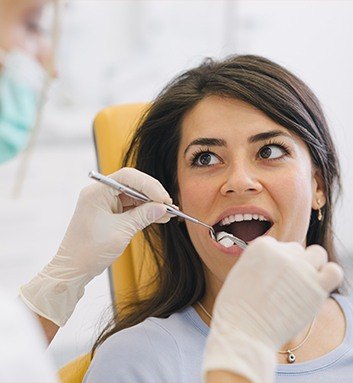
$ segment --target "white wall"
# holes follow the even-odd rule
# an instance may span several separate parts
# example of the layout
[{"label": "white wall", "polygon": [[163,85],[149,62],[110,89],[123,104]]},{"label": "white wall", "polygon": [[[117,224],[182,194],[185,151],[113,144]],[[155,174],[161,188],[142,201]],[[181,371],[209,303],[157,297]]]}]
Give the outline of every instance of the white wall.
[{"label": "white wall", "polygon": [[[337,216],[337,234],[349,253],[353,254],[352,215],[353,176],[350,168],[353,133],[350,125],[353,82],[353,49],[349,39],[353,34],[353,1],[244,1],[218,0],[156,1],[73,0],[68,2],[63,17],[63,36],[59,56],[60,79],[53,90],[52,97],[47,106],[42,130],[37,148],[31,159],[21,198],[17,200],[12,199],[10,193],[18,163],[18,159],[0,168],[0,281],[15,294],[19,284],[27,280],[53,256],[60,242],[73,210],[80,189],[89,182],[86,175],[95,165],[91,133],[91,122],[96,112],[105,104],[150,100],[172,76],[185,69],[199,63],[204,56],[223,56],[230,53],[252,53],[266,56],[286,66],[305,80],[313,89],[321,100],[331,125],[342,163],[345,194]],[[89,285],[88,290],[68,324],[59,334],[51,348],[58,366],[77,354],[88,349],[94,337],[95,326],[102,311],[109,303],[107,279],[104,274]]]}]

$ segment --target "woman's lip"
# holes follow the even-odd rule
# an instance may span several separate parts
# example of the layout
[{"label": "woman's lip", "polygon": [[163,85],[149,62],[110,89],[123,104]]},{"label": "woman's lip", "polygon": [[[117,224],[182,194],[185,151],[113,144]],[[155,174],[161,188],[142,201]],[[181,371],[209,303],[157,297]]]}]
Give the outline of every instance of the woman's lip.
[{"label": "woman's lip", "polygon": [[240,256],[240,255],[243,251],[243,249],[236,245],[234,245],[230,247],[225,247],[216,241],[211,239],[213,246],[215,246],[217,250],[221,251],[223,253],[234,256]]}]

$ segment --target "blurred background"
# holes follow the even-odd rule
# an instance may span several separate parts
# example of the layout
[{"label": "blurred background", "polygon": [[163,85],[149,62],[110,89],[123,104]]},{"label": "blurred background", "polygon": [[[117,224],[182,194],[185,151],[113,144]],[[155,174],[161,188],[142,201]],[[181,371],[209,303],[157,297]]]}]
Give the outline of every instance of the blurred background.
[{"label": "blurred background", "polygon": [[[19,285],[29,280],[56,252],[74,209],[80,189],[91,182],[87,176],[89,170],[96,168],[91,128],[94,116],[103,107],[111,104],[151,100],[172,77],[192,66],[199,64],[205,56],[220,57],[235,53],[251,53],[265,56],[285,66],[307,82],[322,102],[338,148],[342,167],[344,194],[339,203],[335,219],[337,242],[341,259],[350,278],[352,268],[353,244],[353,173],[350,167],[353,142],[352,116],[353,62],[353,47],[351,43],[353,32],[353,1],[335,1],[157,0],[70,0],[61,3],[61,37],[57,55],[59,77],[55,82],[45,109],[42,125],[37,144],[29,160],[20,196],[15,199],[12,194],[20,158],[0,166],[0,281],[16,296]],[[110,299],[107,274],[103,274],[90,283],[73,316],[51,344],[50,350],[58,367],[80,354],[89,350],[97,334],[102,313],[109,307]]]}]

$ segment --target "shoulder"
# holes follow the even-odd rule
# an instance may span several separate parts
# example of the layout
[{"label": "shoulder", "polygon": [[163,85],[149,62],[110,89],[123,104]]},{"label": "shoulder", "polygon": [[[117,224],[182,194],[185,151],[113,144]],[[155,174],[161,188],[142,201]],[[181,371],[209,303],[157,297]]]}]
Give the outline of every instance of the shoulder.
[{"label": "shoulder", "polygon": [[97,351],[86,376],[85,383],[99,381],[112,382],[117,380],[124,381],[149,382],[166,381],[183,381],[180,376],[184,358],[185,342],[197,345],[197,339],[207,337],[198,331],[193,322],[193,308],[188,308],[180,312],[172,314],[169,318],[149,318],[137,325],[127,329],[122,330],[108,338]]},{"label": "shoulder", "polygon": [[344,321],[343,325],[345,334],[344,339],[344,343],[348,343],[352,345],[353,339],[353,295],[344,295],[335,293],[330,296],[336,301],[343,316],[343,321]]},{"label": "shoulder", "polygon": [[173,314],[167,318],[148,318],[146,321],[146,325],[155,326],[170,334],[177,335],[181,333],[184,335],[188,333],[198,335],[201,337],[207,337],[209,330],[209,328],[202,320],[198,315],[196,311],[193,307],[188,307]]},{"label": "shoulder", "polygon": [[[146,321],[143,322],[130,328],[119,331],[108,338],[98,349],[94,357],[86,374],[84,382],[87,383],[103,381],[107,383],[111,382],[122,381],[147,382],[150,375],[154,373],[156,361],[160,352],[164,354],[172,352],[170,347],[166,347],[167,342],[164,339],[163,345],[157,341],[162,338],[155,329],[154,334],[151,334],[151,330],[147,332]],[[151,335],[155,340],[151,343]]]}]

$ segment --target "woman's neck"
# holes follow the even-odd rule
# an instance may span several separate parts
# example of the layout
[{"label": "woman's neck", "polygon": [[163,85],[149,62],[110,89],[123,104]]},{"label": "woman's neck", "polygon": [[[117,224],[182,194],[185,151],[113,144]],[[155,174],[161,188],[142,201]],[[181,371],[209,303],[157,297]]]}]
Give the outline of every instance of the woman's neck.
[{"label": "woman's neck", "polygon": [[199,301],[203,307],[207,312],[210,315],[207,315],[205,311],[197,304],[194,304],[193,306],[201,318],[207,325],[208,326],[210,326],[211,322],[211,318],[208,316],[212,317],[213,309],[216,297],[220,289],[221,288],[218,289],[214,289],[210,290],[210,288],[205,294],[202,299],[199,300]]}]

